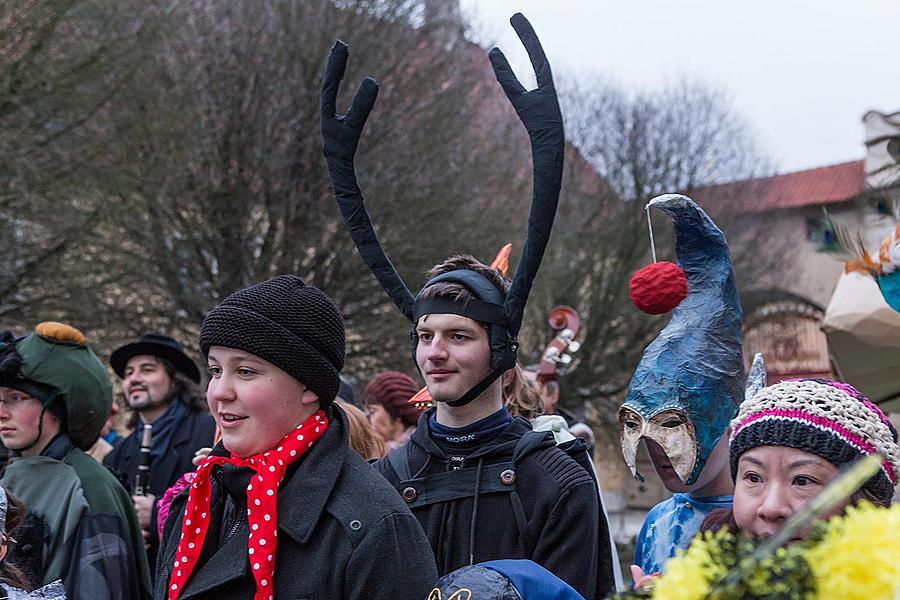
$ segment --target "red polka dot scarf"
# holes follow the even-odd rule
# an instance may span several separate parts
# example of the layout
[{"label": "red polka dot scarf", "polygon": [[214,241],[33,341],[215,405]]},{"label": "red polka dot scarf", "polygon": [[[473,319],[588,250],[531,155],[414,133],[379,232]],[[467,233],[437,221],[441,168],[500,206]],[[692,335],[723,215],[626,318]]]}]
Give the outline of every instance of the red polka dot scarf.
[{"label": "red polka dot scarf", "polygon": [[209,456],[200,464],[190,489],[182,524],[182,531],[169,584],[168,600],[177,599],[198,560],[208,528],[211,493],[210,473],[213,466],[220,464],[251,467],[256,473],[247,488],[248,522],[251,529],[248,540],[248,552],[251,570],[256,582],[255,600],[272,600],[274,595],[272,578],[277,544],[276,515],[278,490],[287,466],[309,449],[325,432],[328,422],[323,410],[310,417],[281,440],[276,448],[246,459]]}]

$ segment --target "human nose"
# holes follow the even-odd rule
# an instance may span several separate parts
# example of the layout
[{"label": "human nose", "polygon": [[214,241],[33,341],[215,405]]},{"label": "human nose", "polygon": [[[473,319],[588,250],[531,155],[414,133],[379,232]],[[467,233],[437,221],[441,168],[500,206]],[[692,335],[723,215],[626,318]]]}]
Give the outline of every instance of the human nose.
[{"label": "human nose", "polygon": [[787,493],[786,487],[778,483],[774,483],[767,486],[764,492],[764,495],[757,511],[759,518],[765,521],[775,523],[785,520],[793,513],[793,508]]},{"label": "human nose", "polygon": [[208,402],[227,402],[235,398],[234,389],[230,379],[224,375],[210,379],[207,390],[207,398]]},{"label": "human nose", "polygon": [[428,346],[426,356],[429,361],[434,362],[439,362],[447,358],[447,350],[445,341],[440,336],[434,336]]},{"label": "human nose", "polygon": [[123,383],[123,387],[128,387],[133,384],[141,381],[140,375],[138,371],[133,372],[128,374],[124,379]]}]

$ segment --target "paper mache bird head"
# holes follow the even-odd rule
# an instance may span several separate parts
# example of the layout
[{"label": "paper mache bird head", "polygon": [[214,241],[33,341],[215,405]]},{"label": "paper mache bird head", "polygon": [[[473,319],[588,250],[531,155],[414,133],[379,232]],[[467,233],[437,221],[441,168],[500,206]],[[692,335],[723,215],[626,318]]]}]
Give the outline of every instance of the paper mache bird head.
[{"label": "paper mache bird head", "polygon": [[695,484],[713,449],[722,437],[744,397],[744,375],[742,351],[742,312],[734,278],[733,267],[725,237],[709,216],[689,198],[682,195],[670,194],[654,198],[647,206],[667,214],[674,224],[677,262],[686,275],[688,291],[685,298],[674,310],[670,321],[645,350],[629,385],[625,400],[619,411],[620,434],[625,462],[639,479],[636,467],[636,454],[640,440],[646,438],[661,446],[678,477],[687,486]]}]

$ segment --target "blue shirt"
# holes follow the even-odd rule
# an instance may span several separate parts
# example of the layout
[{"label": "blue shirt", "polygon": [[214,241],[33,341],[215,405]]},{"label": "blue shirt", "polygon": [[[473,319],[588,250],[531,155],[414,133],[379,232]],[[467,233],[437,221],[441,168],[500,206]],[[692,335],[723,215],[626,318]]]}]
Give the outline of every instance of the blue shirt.
[{"label": "blue shirt", "polygon": [[672,497],[657,504],[647,515],[636,541],[634,556],[634,564],[639,565],[645,574],[661,572],[666,562],[675,555],[677,550],[686,548],[706,517],[714,510],[731,507],[733,497],[729,495],[696,498],[687,493],[675,493]]}]

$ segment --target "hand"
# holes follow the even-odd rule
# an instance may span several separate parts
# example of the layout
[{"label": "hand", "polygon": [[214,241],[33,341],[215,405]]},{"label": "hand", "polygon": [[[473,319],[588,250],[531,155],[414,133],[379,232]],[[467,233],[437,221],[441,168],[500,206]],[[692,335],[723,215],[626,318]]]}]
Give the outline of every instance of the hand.
[{"label": "hand", "polygon": [[531,137],[550,130],[562,135],[563,128],[562,117],[550,67],[542,47],[530,22],[519,12],[509,20],[526,49],[535,72],[538,86],[535,90],[526,91],[516,77],[502,51],[495,47],[488,54],[497,79],[516,111]]},{"label": "hand", "polygon": [[144,496],[133,496],[134,506],[140,525],[142,529],[149,530],[151,522],[152,511],[155,504],[156,497],[151,494],[148,494]]},{"label": "hand", "polygon": [[343,115],[336,115],[336,102],[339,86],[345,73],[348,56],[348,46],[338,39],[333,46],[327,62],[321,85],[320,107],[321,127],[325,157],[330,162],[335,159],[352,163],[364,126],[378,96],[379,85],[373,78],[367,77],[361,82],[352,100],[349,110]]},{"label": "hand", "polygon": [[202,447],[196,451],[191,463],[198,467],[200,463],[211,453],[212,449],[211,447]]},{"label": "hand", "polygon": [[630,567],[635,589],[646,588],[652,588],[654,584],[654,580],[662,574],[659,572],[649,574],[645,574],[639,566],[632,564]]}]

